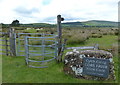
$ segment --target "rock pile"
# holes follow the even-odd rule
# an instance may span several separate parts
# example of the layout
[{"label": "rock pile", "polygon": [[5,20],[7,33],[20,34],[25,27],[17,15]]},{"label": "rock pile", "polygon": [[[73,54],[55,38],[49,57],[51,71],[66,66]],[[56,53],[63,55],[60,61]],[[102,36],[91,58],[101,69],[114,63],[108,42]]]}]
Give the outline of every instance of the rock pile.
[{"label": "rock pile", "polygon": [[[73,52],[67,52],[65,56],[64,63],[64,68],[63,68],[65,73],[77,78],[79,78],[91,80],[114,80],[116,79],[115,76],[114,66],[113,57],[111,53],[106,51],[100,50],[90,50],[76,51],[74,48]],[[107,78],[99,77],[95,76],[85,75],[82,74],[83,70],[83,59],[84,57],[88,57],[100,59],[109,59],[110,63],[109,64],[109,76]]]}]

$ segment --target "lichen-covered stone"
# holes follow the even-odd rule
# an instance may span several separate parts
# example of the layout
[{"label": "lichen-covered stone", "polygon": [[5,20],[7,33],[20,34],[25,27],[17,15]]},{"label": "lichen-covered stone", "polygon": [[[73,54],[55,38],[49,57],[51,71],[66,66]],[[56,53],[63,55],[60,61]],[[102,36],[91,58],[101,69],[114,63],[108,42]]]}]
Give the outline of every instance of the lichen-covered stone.
[{"label": "lichen-covered stone", "polygon": [[[114,68],[113,55],[109,52],[101,50],[87,50],[79,51],[73,50],[73,52],[67,52],[65,56],[64,63],[64,71],[65,73],[73,76],[74,77],[83,79],[94,80],[114,80],[116,79],[114,71]],[[103,59],[109,59],[110,63],[109,64],[110,68],[109,69],[109,74],[108,78],[98,77],[96,76],[82,75],[83,69],[83,58],[85,57],[89,57]]]}]

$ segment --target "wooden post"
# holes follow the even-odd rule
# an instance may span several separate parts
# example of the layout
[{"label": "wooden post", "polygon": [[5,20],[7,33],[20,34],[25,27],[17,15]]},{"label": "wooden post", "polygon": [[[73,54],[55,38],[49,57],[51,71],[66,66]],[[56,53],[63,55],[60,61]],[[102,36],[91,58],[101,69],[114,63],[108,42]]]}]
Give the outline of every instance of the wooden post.
[{"label": "wooden post", "polygon": [[10,55],[12,56],[16,56],[16,47],[15,36],[14,29],[13,28],[9,28],[9,34],[10,40],[9,38],[10,42]]},{"label": "wooden post", "polygon": [[62,32],[61,21],[65,20],[63,19],[65,18],[61,18],[61,15],[58,15],[57,18],[57,25],[58,37],[58,52],[57,61],[62,61],[62,57],[61,59],[60,55],[62,47]]}]

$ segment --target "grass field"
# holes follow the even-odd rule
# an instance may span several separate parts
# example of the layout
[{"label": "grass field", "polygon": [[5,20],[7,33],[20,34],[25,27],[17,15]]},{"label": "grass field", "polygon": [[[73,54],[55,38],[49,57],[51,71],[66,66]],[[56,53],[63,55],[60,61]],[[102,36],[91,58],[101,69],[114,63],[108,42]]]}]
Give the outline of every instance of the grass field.
[{"label": "grass field", "polygon": [[[69,75],[67,75],[63,72],[63,68],[64,64],[62,63],[57,63],[54,59],[53,63],[52,61],[48,68],[44,68],[40,69],[36,68],[30,68],[25,65],[25,57],[14,57],[6,56],[2,56],[2,61],[3,65],[2,70],[3,71],[2,76],[2,82],[5,83],[117,83],[118,81],[118,57],[114,56],[114,59],[113,57],[115,64],[114,63],[115,67],[115,71],[116,79],[115,81],[100,81],[90,80],[78,79],[74,78]],[[86,43],[78,45],[79,44],[76,44],[71,46],[89,46],[93,45],[92,46],[97,43],[101,46],[101,45],[105,47],[105,48],[110,47],[111,47],[113,43],[117,43],[117,36],[111,35],[107,35],[100,38],[90,38]],[[64,51],[67,52],[67,50]]]}]

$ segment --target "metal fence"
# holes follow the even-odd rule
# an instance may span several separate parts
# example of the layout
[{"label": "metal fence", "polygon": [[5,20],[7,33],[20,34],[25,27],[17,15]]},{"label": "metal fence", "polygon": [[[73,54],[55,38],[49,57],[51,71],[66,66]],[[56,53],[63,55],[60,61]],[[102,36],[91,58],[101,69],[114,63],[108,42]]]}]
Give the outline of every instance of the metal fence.
[{"label": "metal fence", "polygon": [[[25,56],[25,46],[24,48],[25,44],[25,38],[26,36],[33,37],[40,37],[49,36],[53,36],[55,34],[49,34],[35,33],[17,33],[16,36],[16,56]],[[37,41],[35,40],[31,42]]]},{"label": "metal fence", "polygon": [[[47,67],[48,63],[56,58],[58,53],[56,52],[58,52],[57,43],[57,39],[55,38],[58,38],[54,35],[48,34],[44,34],[40,37],[32,37],[26,36],[24,40],[25,40],[25,49],[26,63],[29,67],[38,68],[43,68],[48,67],[48,65]],[[36,42],[38,43],[35,43]]]},{"label": "metal fence", "polygon": [[0,32],[0,54],[4,55],[8,55],[6,56],[10,55],[10,50],[9,37],[8,38],[9,34],[6,32]]}]

